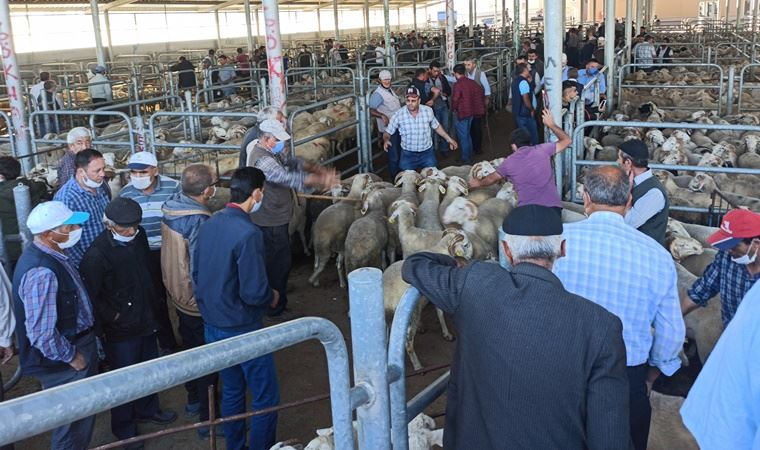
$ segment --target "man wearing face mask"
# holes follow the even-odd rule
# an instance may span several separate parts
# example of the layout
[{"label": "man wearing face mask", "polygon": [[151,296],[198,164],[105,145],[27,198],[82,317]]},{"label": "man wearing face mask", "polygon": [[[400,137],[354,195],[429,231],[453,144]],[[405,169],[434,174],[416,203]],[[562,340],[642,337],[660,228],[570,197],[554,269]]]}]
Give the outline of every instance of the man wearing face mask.
[{"label": "man wearing face mask", "polygon": [[618,163],[628,175],[632,185],[632,205],[625,215],[625,222],[658,242],[665,247],[665,240],[669,211],[669,202],[666,190],[648,167],[649,152],[645,143],[637,139],[632,139],[621,144],[618,154]]},{"label": "man wearing face mask", "polygon": [[[511,271],[487,262],[459,263],[447,255],[419,252],[407,258],[402,266],[402,277],[435,305],[451,315],[461,336],[452,365],[444,432],[444,448],[459,450],[473,449],[484,450],[511,448],[556,448],[559,442],[564,449],[625,449],[629,447],[628,420],[628,397],[625,368],[625,352],[621,321],[603,308],[565,289],[551,270],[555,261],[563,259],[565,250],[562,219],[550,208],[538,205],[516,207],[505,219],[501,228],[506,236],[499,242],[513,267]],[[489,411],[488,421],[480,418],[480,411]]]},{"label": "man wearing face mask", "polygon": [[313,188],[329,189],[340,181],[335,170],[326,169],[314,163],[298,159],[287,150],[285,144],[291,137],[278,120],[270,120],[261,121],[259,138],[249,154],[248,165],[259,169],[263,172],[266,178],[265,188],[267,193],[262,203],[258,203],[251,217],[254,223],[260,227],[262,232],[266,251],[266,266],[269,284],[281,294],[279,305],[268,314],[275,320],[289,320],[293,314],[285,310],[287,303],[286,289],[291,265],[291,252],[289,228],[293,205],[292,189],[301,192],[309,191]]},{"label": "man wearing face mask", "polygon": [[[206,342],[211,343],[261,329],[264,315],[276,308],[280,297],[278,292],[270,287],[266,267],[264,234],[259,226],[251,221],[251,212],[264,209],[262,202],[270,193],[265,186],[265,177],[262,171],[252,166],[235,170],[230,181],[230,203],[200,226],[193,256],[192,276],[196,301],[204,322]],[[220,371],[222,382],[221,415],[228,416],[245,412],[246,390],[251,391],[252,408],[260,409],[278,405],[280,397],[273,356],[269,354]],[[250,440],[247,446],[252,450],[267,450],[274,444],[276,435],[277,412],[251,417]],[[236,421],[223,424],[227,450],[241,450],[246,447],[246,421]]]},{"label": "man wearing face mask", "polygon": [[[112,368],[117,369],[153,359],[158,357],[156,334],[158,327],[153,311],[156,298],[155,277],[159,275],[150,271],[148,241],[145,231],[140,225],[142,214],[140,206],[135,200],[119,197],[108,204],[102,219],[106,228],[95,240],[85,254],[79,268],[100,325],[107,360]],[[137,436],[137,423],[144,420],[163,425],[173,422],[177,414],[168,410],[161,412],[157,393],[116,407],[111,409],[111,431],[119,440]],[[142,442],[126,447],[132,449],[143,449]]]},{"label": "man wearing face mask", "polygon": [[165,296],[165,288],[160,276],[161,272],[161,220],[163,216],[162,207],[165,202],[179,191],[179,184],[176,180],[159,174],[155,155],[149,151],[135,152],[129,159],[128,166],[130,173],[130,183],[120,191],[119,197],[134,199],[140,206],[142,211],[142,219],[140,224],[144,229],[150,248],[150,256],[151,272],[157,276],[156,286],[158,293],[156,308],[156,319],[159,324],[159,343],[163,352],[168,353],[176,351],[178,347],[169,318]]},{"label": "man wearing face mask", "polygon": [[[74,212],[60,201],[50,201],[38,205],[31,212],[27,220],[27,226],[34,235],[34,242],[25,249],[14,272],[12,291],[16,321],[16,334],[22,375],[32,376],[40,382],[43,390],[96,375],[98,368],[98,359],[93,329],[94,323],[93,309],[86,289],[75,266],[71,261],[68,252],[78,241],[82,235],[81,227],[91,218],[87,212]],[[83,449],[89,447],[95,420],[94,415],[54,429],[52,433],[51,449]]]},{"label": "man wearing face mask", "polygon": [[[179,322],[178,330],[185,350],[205,344],[204,325],[196,301],[191,280],[192,268],[194,264],[193,256],[198,242],[198,232],[202,224],[212,216],[207,203],[216,195],[216,183],[212,169],[205,164],[193,164],[184,169],[181,179],[181,191],[169,199],[163,206],[161,267],[164,281],[168,295],[175,307]],[[199,414],[199,421],[208,420],[208,386],[216,383],[216,373],[186,383],[187,396],[186,415]],[[208,436],[208,429],[199,429],[198,434],[202,437]]]},{"label": "man wearing face mask", "polygon": [[708,300],[720,293],[722,318],[725,327],[729,324],[746,294],[760,278],[760,261],[757,256],[760,249],[760,214],[742,209],[734,209],[725,215],[717,232],[708,237],[707,241],[719,250],[714,260],[705,270],[703,274],[688,291],[688,298],[682,298],[681,306],[685,315],[701,306],[706,306]]},{"label": "man wearing face mask", "polygon": [[532,49],[527,52],[527,62],[531,70],[531,74],[538,74],[540,79],[543,79],[544,75],[544,63],[540,59],[536,50]]},{"label": "man wearing face mask", "polygon": [[88,212],[90,217],[81,227],[82,238],[67,252],[72,264],[78,267],[80,261],[91,244],[105,228],[100,218],[102,218],[109,200],[108,192],[104,183],[105,175],[105,162],[101,153],[92,149],[85,149],[76,154],[75,161],[76,172],[75,177],[66,182],[55,194],[54,199],[62,202],[71,209]]}]

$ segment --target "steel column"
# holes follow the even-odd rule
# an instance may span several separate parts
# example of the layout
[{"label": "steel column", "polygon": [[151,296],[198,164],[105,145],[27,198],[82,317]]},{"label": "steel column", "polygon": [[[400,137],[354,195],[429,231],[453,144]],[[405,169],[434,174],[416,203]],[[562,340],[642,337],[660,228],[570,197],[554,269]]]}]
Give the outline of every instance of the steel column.
[{"label": "steel column", "polygon": [[352,325],[351,329],[354,377],[354,383],[358,386],[364,385],[370,394],[369,402],[357,409],[357,417],[359,424],[359,447],[369,449],[390,450],[390,413],[388,383],[386,330],[383,293],[382,270],[375,268],[362,268],[353,271],[348,276],[350,312]]},{"label": "steel column", "polygon": [[256,32],[254,38],[255,45],[259,46],[258,41],[258,37],[261,33],[260,20],[260,12],[259,8],[254,8],[255,16]]},{"label": "steel column", "polygon": [[266,38],[266,50],[269,79],[270,105],[283,111],[286,101],[285,76],[283,67],[282,44],[280,30],[279,12],[277,0],[263,0],[262,4],[264,15]]},{"label": "steel column", "polygon": [[[339,18],[338,5],[338,0],[333,0],[333,4],[334,24],[334,36],[336,41],[340,40]],[[265,19],[266,21],[266,17],[265,15]]]},{"label": "steel column", "polygon": [[628,62],[632,60],[631,50],[632,46],[632,38],[633,8],[633,4],[634,0],[626,0],[626,7],[625,30],[625,43],[628,50],[625,54],[627,55],[626,62]]},{"label": "steel column", "polygon": [[597,0],[593,0],[592,7],[592,18],[591,22],[594,24],[596,23],[597,15]]},{"label": "steel column", "polygon": [[317,34],[320,39],[321,37],[322,32],[321,25],[321,13],[320,15],[321,8],[321,4],[316,8],[317,22],[318,27]]},{"label": "steel column", "polygon": [[456,63],[455,36],[455,21],[454,0],[446,0],[445,6],[446,8],[446,65],[449,70],[449,73],[452,73],[453,68]]},{"label": "steel column", "polygon": [[383,0],[384,27],[385,53],[385,66],[390,66],[392,60],[391,56],[390,27],[390,11],[389,0]]},{"label": "steel column", "polygon": [[544,49],[545,53],[544,88],[547,94],[548,102],[548,107],[551,111],[552,115],[557,123],[562,123],[562,71],[561,60],[563,36],[562,19],[562,0],[556,1],[548,1],[544,3],[544,20],[545,42]]},{"label": "steel column", "polygon": [[90,0],[91,13],[91,17],[93,22],[93,28],[95,40],[96,55],[97,59],[99,65],[106,66],[106,61],[105,52],[102,43],[101,31],[100,26],[100,19],[98,5],[97,0]]},{"label": "steel column", "polygon": [[416,31],[418,31],[417,26],[417,4],[416,0],[413,0],[412,2],[413,16],[413,29]]},{"label": "steel column", "polygon": [[369,0],[365,0],[364,3],[364,24],[366,35],[366,39],[368,43],[371,38],[370,21],[370,19]]},{"label": "steel column", "polygon": [[472,38],[474,34],[474,4],[475,0],[469,0],[468,5],[468,23],[469,21],[468,30],[468,38]]},{"label": "steel column", "polygon": [[253,37],[252,32],[251,9],[250,0],[244,0],[244,9],[246,28],[246,34],[248,50],[248,54],[251,55],[254,49]]},{"label": "steel column", "polygon": [[104,20],[106,35],[108,43],[108,52],[109,60],[114,60],[115,56],[113,49],[113,44],[110,23],[110,15],[107,9],[104,13]]},{"label": "steel column", "polygon": [[20,68],[17,62],[10,16],[10,7],[8,1],[0,1],[0,46],[3,50],[1,54],[10,109],[10,114],[12,125],[12,129],[15,135],[15,142],[17,154],[20,158],[20,162],[25,173],[31,171],[34,165],[31,155],[30,141],[25,116],[26,118],[25,104],[23,96],[24,89],[20,74]]},{"label": "steel column", "polygon": [[581,0],[580,11],[580,18],[579,22],[582,24],[586,22],[587,21],[588,11],[588,0]]},{"label": "steel column", "polygon": [[726,114],[729,115],[733,114],[734,102],[734,92],[735,74],[736,68],[733,64],[729,66],[728,70],[727,93]]},{"label": "steel column", "polygon": [[639,35],[639,31],[642,26],[644,26],[644,11],[645,7],[644,4],[645,0],[637,0],[636,19],[636,26],[637,30],[635,35]]},{"label": "steel column", "polygon": [[607,97],[606,110],[610,111],[614,110],[614,98],[615,58],[615,0],[606,0],[605,11],[605,64],[608,68]]},{"label": "steel column", "polygon": [[[219,11],[217,10],[214,11],[215,18],[217,41],[217,49],[221,49],[222,47],[221,28],[220,26]],[[214,65],[214,62],[212,62],[212,65]]]},{"label": "steel column", "polygon": [[530,24],[529,11],[529,0],[525,0],[524,22],[524,27],[526,30],[529,29]]},{"label": "steel column", "polygon": [[24,249],[33,242],[33,236],[27,225],[27,220],[32,208],[31,205],[30,189],[27,185],[20,183],[12,189],[17,218],[19,233],[22,239],[22,245]]},{"label": "steel column", "polygon": [[[519,56],[520,46],[520,0],[514,0],[514,6],[512,29],[512,33],[514,56],[515,57]],[[524,25],[527,26],[527,23]]]},{"label": "steel column", "polygon": [[744,0],[737,0],[737,11],[736,24],[737,32],[741,24],[741,20],[744,14],[744,7],[745,3]]}]

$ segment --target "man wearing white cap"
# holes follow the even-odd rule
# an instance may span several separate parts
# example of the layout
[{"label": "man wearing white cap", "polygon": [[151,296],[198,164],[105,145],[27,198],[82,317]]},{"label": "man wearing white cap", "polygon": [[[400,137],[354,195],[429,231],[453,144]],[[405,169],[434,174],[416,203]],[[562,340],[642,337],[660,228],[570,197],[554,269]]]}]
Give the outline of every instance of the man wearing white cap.
[{"label": "man wearing white cap", "polygon": [[156,157],[152,152],[142,151],[132,154],[128,162],[128,167],[130,171],[130,183],[120,191],[119,196],[137,201],[142,210],[142,220],[140,224],[145,231],[151,251],[149,261],[151,265],[150,270],[155,275],[158,292],[155,316],[159,324],[158,338],[160,346],[163,352],[168,353],[175,351],[178,347],[169,318],[165,290],[161,274],[161,224],[163,217],[162,207],[165,202],[179,191],[179,182],[173,179],[159,174]]},{"label": "man wearing white cap", "polygon": [[[390,71],[386,70],[381,70],[378,78],[380,86],[371,94],[369,102],[370,112],[371,116],[376,118],[379,134],[382,135],[390,121],[393,114],[401,108],[401,101],[392,88],[392,76]],[[394,179],[399,170],[399,165],[401,138],[398,129],[391,137],[391,146],[388,151],[388,171],[391,179]]]},{"label": "man wearing white cap", "polygon": [[[27,219],[27,226],[34,235],[34,242],[25,249],[16,267],[12,289],[16,319],[16,333],[22,374],[36,377],[44,390],[95,375],[99,366],[93,329],[94,319],[91,302],[78,272],[67,253],[79,240],[82,235],[82,227],[91,217],[87,212],[72,212],[63,202],[51,201],[42,203],[34,208]],[[52,430],[51,449],[78,449],[87,448],[92,435],[95,416],[91,416]]]},{"label": "man wearing white cap", "polygon": [[334,169],[327,169],[311,162],[298,159],[286,149],[286,142],[292,138],[285,130],[281,122],[271,119],[259,123],[260,137],[249,153],[247,165],[261,170],[266,177],[263,200],[252,213],[252,221],[261,228],[264,236],[266,266],[268,281],[272,288],[280,292],[280,300],[276,309],[270,312],[270,316],[286,320],[290,314],[284,314],[287,301],[286,289],[291,265],[291,253],[289,227],[293,206],[292,190],[303,192],[316,188],[327,189],[339,182],[339,177]]}]

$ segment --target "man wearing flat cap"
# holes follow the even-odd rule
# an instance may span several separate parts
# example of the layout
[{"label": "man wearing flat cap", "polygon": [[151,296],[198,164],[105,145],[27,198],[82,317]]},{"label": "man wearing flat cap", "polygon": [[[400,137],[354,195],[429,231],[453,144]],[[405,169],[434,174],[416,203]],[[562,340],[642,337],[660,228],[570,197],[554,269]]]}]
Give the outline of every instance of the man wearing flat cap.
[{"label": "man wearing flat cap", "polygon": [[625,222],[665,246],[665,240],[669,211],[669,203],[666,190],[648,167],[649,153],[647,146],[640,140],[634,139],[621,143],[618,155],[618,163],[628,175],[632,183],[632,205],[625,215]]},{"label": "man wearing flat cap", "polygon": [[600,306],[565,290],[560,281],[551,271],[554,262],[565,254],[561,219],[552,208],[538,205],[526,205],[515,208],[504,221],[502,228],[505,234],[501,244],[513,268],[509,271],[493,263],[477,261],[463,266],[449,256],[423,252],[415,254],[406,259],[402,268],[402,277],[439,308],[451,315],[459,334],[449,383],[443,448],[459,450],[517,448],[624,449],[629,447],[628,420],[628,389],[625,370],[625,351],[620,320]]},{"label": "man wearing flat cap", "polygon": [[[85,254],[80,264],[80,272],[95,310],[107,359],[111,367],[116,369],[146,361],[158,357],[157,335],[158,325],[155,316],[157,290],[155,286],[155,276],[161,276],[150,271],[148,236],[141,224],[143,210],[136,201],[119,196],[108,204],[102,219],[106,228],[95,240]],[[137,436],[137,421],[148,421],[160,424],[167,424],[176,420],[176,414],[170,411],[160,411],[157,393],[111,409],[111,431],[119,440]]]},{"label": "man wearing flat cap", "polygon": [[[380,134],[382,136],[394,113],[401,108],[401,101],[397,94],[393,91],[392,84],[392,75],[390,71],[386,70],[380,70],[378,77],[379,87],[371,94],[368,105],[370,109],[371,116],[376,118],[377,127]],[[399,172],[399,162],[401,147],[401,139],[399,131],[397,130],[391,136],[391,145],[387,152],[388,154],[388,170],[391,179],[395,179],[396,174]]]},{"label": "man wearing flat cap", "polygon": [[745,209],[734,209],[725,215],[718,231],[708,237],[707,241],[718,250],[713,262],[705,269],[703,274],[691,287],[686,298],[682,297],[681,304],[682,310],[687,314],[700,306],[706,306],[709,300],[720,293],[722,319],[725,327],[729,324],[746,294],[760,279],[760,261],[757,256],[760,249],[760,214]]}]

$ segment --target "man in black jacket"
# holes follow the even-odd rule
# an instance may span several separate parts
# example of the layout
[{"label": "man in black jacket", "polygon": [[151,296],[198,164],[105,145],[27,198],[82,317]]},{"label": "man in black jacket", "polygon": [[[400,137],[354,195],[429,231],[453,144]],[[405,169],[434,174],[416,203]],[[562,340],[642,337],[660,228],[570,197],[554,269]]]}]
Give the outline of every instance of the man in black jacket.
[{"label": "man in black jacket", "polygon": [[194,65],[183,56],[180,56],[177,64],[170,66],[170,71],[179,72],[178,77],[178,87],[181,89],[193,89],[197,87],[196,78],[194,70],[195,69]]},{"label": "man in black jacket", "polygon": [[579,296],[567,292],[551,270],[555,260],[565,254],[561,219],[550,207],[526,205],[514,209],[505,220],[502,228],[506,235],[501,244],[513,268],[508,271],[492,263],[476,262],[463,266],[449,256],[421,252],[407,258],[402,268],[403,279],[419,290],[423,296],[452,316],[459,334],[448,390],[443,448],[455,450],[519,448],[608,449],[629,449],[628,392],[626,360],[621,321],[603,308]]},{"label": "man in black jacket", "polygon": [[[452,95],[452,90],[445,75],[442,72],[439,61],[433,61],[429,64],[428,75],[429,82],[431,89],[435,87],[436,91],[431,97],[432,103],[428,105],[432,107],[436,118],[445,131],[448,133],[450,129],[450,122],[449,118],[450,114],[448,98]],[[448,144],[443,138],[434,136],[437,141],[438,150],[443,156],[449,152]]]},{"label": "man in black jacket", "polygon": [[[154,278],[162,274],[152,274],[149,270],[150,251],[145,230],[139,226],[142,218],[142,211],[138,203],[128,198],[118,197],[106,205],[104,221],[106,228],[95,240],[85,254],[80,266],[80,272],[94,307],[109,364],[115,369],[150,360],[158,356],[156,331],[158,327],[153,310],[158,293]],[[167,424],[176,420],[176,413],[160,409],[158,395],[154,394],[111,409],[111,431],[119,440],[137,436],[137,422],[147,421],[159,424]],[[142,442],[129,448],[142,448]]]}]

